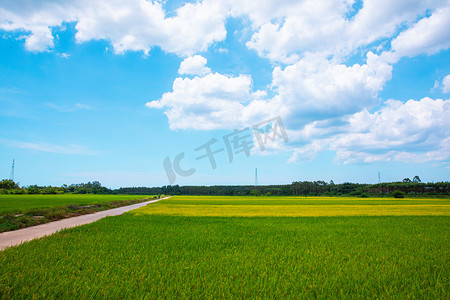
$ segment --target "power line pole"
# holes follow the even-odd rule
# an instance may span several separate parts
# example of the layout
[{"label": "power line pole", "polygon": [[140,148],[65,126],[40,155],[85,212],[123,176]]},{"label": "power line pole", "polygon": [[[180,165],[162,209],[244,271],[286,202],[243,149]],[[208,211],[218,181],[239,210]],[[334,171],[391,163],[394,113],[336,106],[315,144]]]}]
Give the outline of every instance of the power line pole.
[{"label": "power line pole", "polygon": [[257,172],[257,168],[255,168],[255,186],[259,185],[258,184]]},{"label": "power line pole", "polygon": [[10,180],[14,181],[14,174],[15,160],[13,159],[11,171],[10,178]]},{"label": "power line pole", "polygon": [[379,173],[378,171],[378,182],[381,183],[380,171]]}]

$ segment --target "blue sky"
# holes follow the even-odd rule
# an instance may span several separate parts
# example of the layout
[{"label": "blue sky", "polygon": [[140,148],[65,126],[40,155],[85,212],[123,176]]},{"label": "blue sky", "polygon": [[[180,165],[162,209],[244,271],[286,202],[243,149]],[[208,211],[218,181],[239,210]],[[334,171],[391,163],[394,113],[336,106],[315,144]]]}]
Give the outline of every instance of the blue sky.
[{"label": "blue sky", "polygon": [[[98,180],[107,187],[134,186],[243,184],[254,184],[254,168],[258,168],[258,184],[282,184],[302,180],[376,183],[380,172],[382,181],[396,181],[417,175],[424,181],[448,181],[450,177],[450,29],[450,4],[446,1],[397,1],[395,6],[389,1],[285,1],[265,0],[262,6],[253,1],[119,1],[0,1],[0,178],[9,178],[12,160],[16,160],[15,179],[22,185],[58,185]],[[273,140],[267,139],[262,152],[252,126],[263,123]],[[197,159],[207,152],[202,146],[209,142],[214,153],[216,168],[212,168],[208,157]],[[169,160],[174,178],[168,178],[164,160]],[[181,152],[184,156],[177,172],[175,159]],[[233,148],[228,152],[224,139],[227,135]],[[245,151],[247,144],[253,145],[248,156]],[[288,140],[282,138],[280,129],[285,132]]]}]

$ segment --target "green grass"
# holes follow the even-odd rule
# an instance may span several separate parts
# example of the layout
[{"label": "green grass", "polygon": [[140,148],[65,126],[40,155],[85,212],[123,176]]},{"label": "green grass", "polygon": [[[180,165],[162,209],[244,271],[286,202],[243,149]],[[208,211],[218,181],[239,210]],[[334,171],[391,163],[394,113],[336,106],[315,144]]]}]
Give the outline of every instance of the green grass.
[{"label": "green grass", "polygon": [[61,195],[0,195],[0,215],[3,215],[7,213],[23,213],[31,210],[38,209],[64,206],[72,204],[79,205],[87,205],[123,200],[140,199],[145,198],[148,196],[130,195],[104,195],[82,194],[63,194]]},{"label": "green grass", "polygon": [[[94,223],[71,229],[0,252],[0,298],[34,298],[38,299],[83,298],[91,299],[104,298],[122,299],[165,298],[269,298],[273,299],[296,298],[396,298],[449,299],[450,259],[450,217],[448,213],[448,199],[390,199],[270,197],[209,197],[177,196],[116,217],[109,217]],[[401,216],[352,216],[282,217],[278,211],[311,212],[318,209],[330,215],[336,214],[336,210],[349,214],[363,210],[385,211],[397,209]],[[429,216],[414,216],[418,211]],[[447,215],[437,216],[444,209]],[[211,212],[219,216],[208,216]]]},{"label": "green grass", "polygon": [[312,217],[302,218],[184,217],[126,214],[119,217],[107,218],[95,223],[63,231],[55,235],[8,249],[0,253],[0,294],[5,298],[145,298],[297,298],[301,297],[316,298],[346,297],[369,298],[409,298],[448,299],[449,285],[450,241],[448,217]]},{"label": "green grass", "polygon": [[112,195],[88,195],[90,194],[78,195],[65,194],[61,195],[0,195],[0,233],[32,226],[59,220],[65,218],[72,217],[132,204],[144,201],[148,196]]}]

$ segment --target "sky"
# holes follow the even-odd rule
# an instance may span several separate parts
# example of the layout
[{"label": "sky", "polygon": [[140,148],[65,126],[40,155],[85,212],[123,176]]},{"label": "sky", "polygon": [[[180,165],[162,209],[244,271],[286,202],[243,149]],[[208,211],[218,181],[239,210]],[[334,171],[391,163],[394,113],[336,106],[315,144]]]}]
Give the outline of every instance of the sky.
[{"label": "sky", "polygon": [[169,1],[119,0],[24,1],[0,0],[0,178],[10,178],[12,161],[15,160],[14,179],[23,186],[38,184],[56,186],[97,180],[107,187],[182,185],[254,185],[256,168],[258,184],[288,184],[294,181],[315,180],[370,183],[398,181],[418,175],[425,182],[450,181],[450,1],[432,0],[367,0],[363,1],[343,0],[268,0],[256,1],[238,0]]}]

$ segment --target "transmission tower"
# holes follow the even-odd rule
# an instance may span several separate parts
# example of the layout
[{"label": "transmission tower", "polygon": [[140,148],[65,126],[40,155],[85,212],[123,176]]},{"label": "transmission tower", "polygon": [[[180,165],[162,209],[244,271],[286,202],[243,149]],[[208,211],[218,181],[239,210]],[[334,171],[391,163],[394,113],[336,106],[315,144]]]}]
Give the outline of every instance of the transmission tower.
[{"label": "transmission tower", "polygon": [[257,172],[257,168],[255,168],[255,186],[259,185],[258,184]]},{"label": "transmission tower", "polygon": [[381,179],[380,172],[378,172],[378,182],[381,183]]},{"label": "transmission tower", "polygon": [[15,160],[13,159],[11,171],[10,178],[10,180],[14,181],[14,174]]}]

